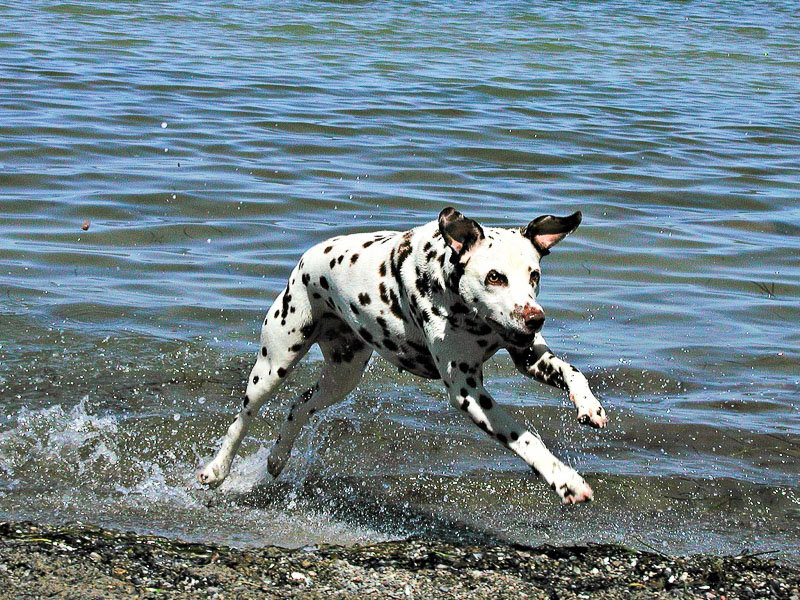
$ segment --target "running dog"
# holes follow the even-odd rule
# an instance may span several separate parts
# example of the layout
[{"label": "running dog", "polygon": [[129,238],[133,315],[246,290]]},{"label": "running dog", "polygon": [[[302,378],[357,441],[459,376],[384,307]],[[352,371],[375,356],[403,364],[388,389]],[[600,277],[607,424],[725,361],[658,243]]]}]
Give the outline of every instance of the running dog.
[{"label": "running dog", "polygon": [[546,315],[536,299],[540,285],[540,262],[552,247],[577,228],[581,221],[580,211],[566,217],[540,216],[521,228],[484,227],[451,208],[445,208],[436,220],[405,232],[385,231],[338,236],[313,247],[304,254],[264,320],[257,360],[249,377],[240,413],[228,430],[218,454],[197,476],[200,483],[216,487],[225,479],[242,440],[261,405],[273,395],[313,344],[318,344],[325,359],[318,382],[293,402],[268,459],[268,472],[277,477],[285,465],[298,432],[313,414],[345,398],[357,386],[374,351],[394,365],[421,377],[442,380],[452,405],[465,414],[489,436],[516,453],[568,504],[592,500],[593,490],[577,472],[560,461],[546,448],[540,437],[515,421],[495,401],[484,386],[482,365],[501,348],[506,349],[521,373],[567,392],[576,409],[579,422],[598,428],[606,427],[606,413],[591,391],[584,375],[575,367],[552,354],[541,334]]}]

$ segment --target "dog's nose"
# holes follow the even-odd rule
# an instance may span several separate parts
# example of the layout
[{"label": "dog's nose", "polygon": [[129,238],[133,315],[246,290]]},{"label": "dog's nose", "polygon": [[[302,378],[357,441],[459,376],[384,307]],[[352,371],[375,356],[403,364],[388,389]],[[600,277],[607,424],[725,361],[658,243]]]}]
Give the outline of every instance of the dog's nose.
[{"label": "dog's nose", "polygon": [[541,307],[528,304],[525,306],[522,312],[522,315],[525,326],[530,330],[537,331],[541,329],[545,320],[545,316]]},{"label": "dog's nose", "polygon": [[539,331],[543,326],[545,319],[544,315],[526,320],[525,323],[526,328],[532,331]]}]

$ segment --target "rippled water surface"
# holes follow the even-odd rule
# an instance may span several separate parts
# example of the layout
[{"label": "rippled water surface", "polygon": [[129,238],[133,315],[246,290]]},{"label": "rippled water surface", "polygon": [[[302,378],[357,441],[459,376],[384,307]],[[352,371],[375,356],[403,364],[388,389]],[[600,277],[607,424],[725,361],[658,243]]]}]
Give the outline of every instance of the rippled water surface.
[{"label": "rippled water surface", "polygon": [[[55,2],[0,3],[0,518],[92,522],[185,538],[245,545],[365,542],[413,534],[534,543],[613,541],[671,552],[771,552],[800,561],[800,428],[798,391],[800,292],[800,15],[794,2],[573,3],[330,2]],[[287,470],[276,482],[264,480],[266,456],[293,396],[314,380],[321,356],[312,351],[280,396],[267,405],[222,491],[203,491],[193,482],[196,467],[211,456],[238,403],[254,353],[260,321],[304,249],[332,235],[377,229],[403,229],[429,221],[448,204],[489,225],[520,226],[539,214],[584,211],[584,224],[545,260],[541,300],[549,316],[545,333],[552,348],[583,369],[611,416],[610,428],[600,433],[578,427],[563,395],[520,377],[504,352],[487,364],[488,388],[594,485],[595,504],[563,508],[526,467],[452,410],[438,384],[401,374],[377,357],[352,399],[317,416],[300,438]]]}]

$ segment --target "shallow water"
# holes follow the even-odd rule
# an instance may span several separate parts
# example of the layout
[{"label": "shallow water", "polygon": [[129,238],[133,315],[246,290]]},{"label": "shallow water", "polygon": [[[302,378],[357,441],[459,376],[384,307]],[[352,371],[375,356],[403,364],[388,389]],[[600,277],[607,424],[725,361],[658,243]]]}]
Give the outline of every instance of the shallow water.
[{"label": "shallow water", "polygon": [[[0,5],[0,418],[0,519],[79,520],[179,537],[244,545],[371,541],[413,534],[523,542],[616,541],[674,552],[776,551],[784,559],[800,561],[799,302],[800,182],[800,21],[793,3],[469,3],[197,3],[45,2]],[[400,374],[378,358],[350,400],[318,416],[300,439],[288,468],[277,482],[262,481],[265,458],[290,399],[313,379],[321,356],[313,351],[296,372],[281,398],[267,405],[222,491],[206,492],[194,484],[194,469],[212,455],[242,393],[263,315],[304,248],[333,235],[376,229],[404,229],[431,220],[447,204],[489,225],[519,226],[540,214],[584,211],[584,224],[545,260],[541,300],[550,318],[544,331],[552,349],[582,368],[612,417],[609,429],[599,433],[579,427],[561,394],[520,378],[504,353],[486,367],[494,396],[535,427],[556,453],[587,475],[598,501],[589,506],[562,508],[526,467],[453,412],[437,384]]]}]

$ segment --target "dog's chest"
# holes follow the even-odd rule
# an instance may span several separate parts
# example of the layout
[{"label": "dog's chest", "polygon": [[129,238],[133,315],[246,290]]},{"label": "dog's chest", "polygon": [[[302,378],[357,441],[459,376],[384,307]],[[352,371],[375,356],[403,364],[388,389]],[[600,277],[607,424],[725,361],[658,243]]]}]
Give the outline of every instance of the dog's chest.
[{"label": "dog's chest", "polygon": [[390,349],[385,347],[379,350],[380,354],[390,362],[401,369],[422,377],[434,379],[440,378],[439,372],[430,353],[425,345],[408,340],[397,343],[397,349]]}]

